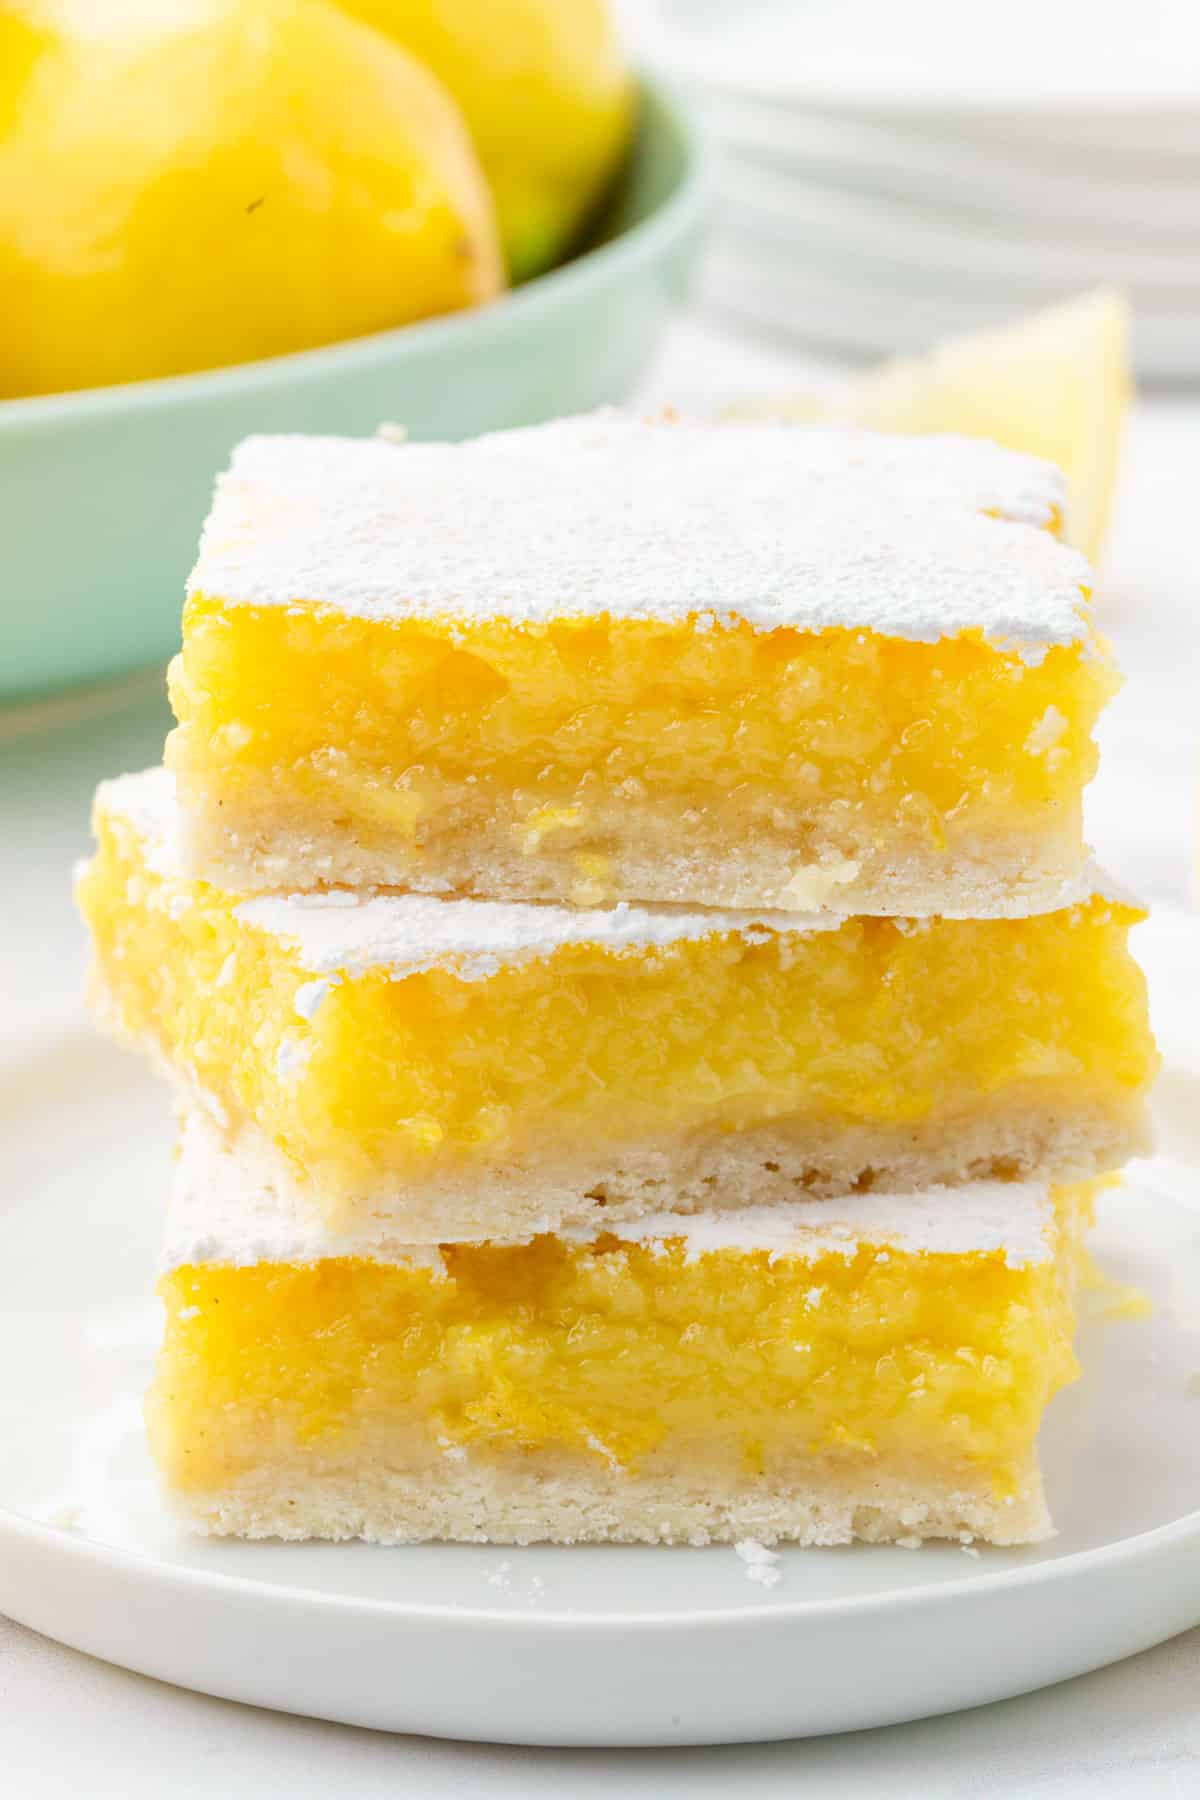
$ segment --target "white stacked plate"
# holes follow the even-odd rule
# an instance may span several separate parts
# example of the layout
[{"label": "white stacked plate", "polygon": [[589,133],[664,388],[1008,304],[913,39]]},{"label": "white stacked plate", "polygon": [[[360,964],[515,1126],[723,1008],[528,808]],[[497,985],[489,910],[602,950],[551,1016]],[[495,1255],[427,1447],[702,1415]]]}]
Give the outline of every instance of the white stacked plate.
[{"label": "white stacked plate", "polygon": [[628,0],[628,19],[642,54],[693,101],[716,149],[717,217],[702,288],[710,302],[774,332],[863,354],[914,351],[943,336],[995,323],[1102,283],[1124,287],[1135,305],[1138,367],[1153,379],[1200,379],[1200,8],[1180,0],[1017,0],[986,10],[950,0],[669,0]]}]

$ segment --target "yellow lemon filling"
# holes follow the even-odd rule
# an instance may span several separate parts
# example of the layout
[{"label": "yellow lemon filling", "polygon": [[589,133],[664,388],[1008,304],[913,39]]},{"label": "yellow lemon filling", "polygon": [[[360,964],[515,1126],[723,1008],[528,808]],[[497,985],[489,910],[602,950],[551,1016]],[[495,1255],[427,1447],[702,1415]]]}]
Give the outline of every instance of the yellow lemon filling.
[{"label": "yellow lemon filling", "polygon": [[[690,1456],[751,1483],[785,1469],[798,1481],[806,1463],[847,1476],[892,1471],[974,1487],[1002,1506],[1028,1484],[1037,1427],[1050,1396],[1073,1376],[1071,1288],[1092,1193],[1088,1184],[1055,1190],[1054,1205],[1019,1184],[998,1191],[1018,1237],[1040,1207],[1045,1241],[1020,1256],[1001,1240],[950,1250],[918,1248],[871,1226],[869,1210],[843,1223],[835,1201],[806,1203],[803,1219],[774,1210],[775,1243],[693,1243],[683,1236],[606,1235],[584,1243],[545,1237],[524,1245],[444,1245],[430,1266],[349,1258],[242,1266],[181,1265],[162,1278],[167,1335],[149,1407],[152,1442],[169,1484],[185,1496],[211,1494],[275,1470],[283,1505],[293,1483],[334,1479],[369,1459],[441,1471],[434,1479],[452,1489],[461,1458],[508,1466],[564,1466],[636,1478]],[[953,1197],[937,1193],[928,1203],[953,1207]],[[829,1213],[833,1235],[811,1216]]]},{"label": "yellow lemon filling", "polygon": [[187,801],[202,813],[219,799],[221,831],[236,828],[244,846],[295,830],[325,849],[347,840],[358,868],[420,887],[486,892],[488,857],[498,859],[502,892],[538,898],[559,894],[588,903],[646,889],[633,870],[661,856],[713,859],[716,903],[757,904],[750,864],[736,874],[737,847],[752,844],[751,863],[773,870],[773,904],[816,905],[913,857],[924,870],[997,860],[1006,867],[1040,845],[1048,867],[1078,855],[1081,792],[1096,770],[1093,724],[1116,684],[1110,667],[1085,646],[1054,647],[1036,664],[996,653],[974,633],[929,645],[847,630],[761,632],[737,621],[714,627],[601,618],[544,625],[362,620],[330,611],[236,606],[196,593],[185,608],[185,646],[170,683],[179,724],[167,753]]},{"label": "yellow lemon filling", "polygon": [[[1124,942],[1138,911],[1098,894],[1045,915],[991,920],[829,919],[763,927],[727,915],[512,907],[400,897],[317,896],[244,902],[179,873],[170,851],[171,800],[158,771],[102,788],[97,807],[98,854],[81,876],[79,898],[92,933],[100,988],[125,1032],[153,1047],[234,1122],[251,1120],[330,1209],[457,1173],[469,1198],[506,1177],[528,1214],[409,1226],[412,1239],[527,1234],[542,1216],[570,1217],[571,1204],[536,1194],[530,1184],[540,1169],[574,1170],[576,1200],[629,1199],[631,1211],[662,1208],[672,1169],[648,1164],[646,1194],[620,1188],[623,1155],[691,1146],[696,1187],[675,1202],[685,1209],[717,1203],[732,1170],[719,1159],[757,1154],[763,1177],[832,1189],[891,1178],[897,1186],[1042,1165],[1088,1172],[1116,1161],[1140,1137],[1142,1093],[1155,1063],[1143,979]],[[430,931],[452,929],[466,936],[430,956]],[[157,824],[145,817],[147,794],[162,801]],[[860,1163],[836,1163],[847,1140]]]},{"label": "yellow lemon filling", "polygon": [[621,900],[870,912],[975,911],[1016,893],[1046,895],[1081,868],[1080,792],[1096,768],[1091,729],[1116,680],[1105,649],[1087,623],[1088,565],[1054,538],[1064,486],[1052,467],[978,441],[652,421],[605,413],[451,445],[294,438],[248,439],[219,481],[184,613],[184,644],[170,681],[178,722],[166,756],[179,781],[192,869],[245,892],[369,885],[592,905]]}]

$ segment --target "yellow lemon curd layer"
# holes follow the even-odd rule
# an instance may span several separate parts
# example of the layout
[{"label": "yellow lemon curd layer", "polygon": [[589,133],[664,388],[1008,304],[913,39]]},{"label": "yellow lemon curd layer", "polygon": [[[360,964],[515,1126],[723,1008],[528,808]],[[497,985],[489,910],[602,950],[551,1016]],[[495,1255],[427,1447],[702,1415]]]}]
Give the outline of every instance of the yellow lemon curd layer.
[{"label": "yellow lemon curd layer", "polygon": [[[1073,1378],[1071,1291],[1075,1257],[1092,1198],[1086,1185],[1056,1190],[1058,1225],[1046,1207],[1048,1241],[1030,1258],[1010,1258],[1002,1245],[954,1254],[903,1247],[861,1225],[837,1242],[816,1227],[788,1248],[692,1247],[682,1238],[601,1238],[581,1244],[545,1237],[523,1246],[443,1246],[437,1268],[342,1258],[299,1264],[177,1267],[162,1279],[167,1334],[148,1410],[153,1447],[169,1483],[183,1493],[221,1489],[277,1463],[285,1481],[353,1467],[365,1450],[397,1467],[440,1462],[451,1487],[458,1458],[531,1458],[550,1451],[634,1475],[676,1454],[696,1454],[752,1476],[812,1459],[832,1468],[938,1472],[961,1482],[976,1479],[1001,1499],[1026,1480],[1041,1414],[1054,1391]],[[1030,1210],[1029,1188],[1013,1188],[1014,1219]],[[836,1201],[808,1204],[836,1217]]]},{"label": "yellow lemon curd layer", "polygon": [[1093,643],[1053,646],[1038,662],[999,652],[974,631],[926,644],[853,629],[759,631],[744,623],[586,618],[545,624],[354,618],[329,608],[238,605],[195,592],[184,610],[184,650],[172,669],[171,696],[179,722],[167,752],[191,814],[197,865],[251,886],[373,880],[420,888],[598,903],[621,897],[800,906],[871,896],[866,910],[904,910],[944,880],[961,901],[991,877],[1014,886],[1074,872],[1080,857],[1080,792],[1096,771],[1092,726],[1117,682]]},{"label": "yellow lemon curd layer", "polygon": [[[737,1133],[770,1126],[837,1137],[854,1126],[881,1126],[901,1142],[924,1127],[936,1138],[964,1119],[1020,1121],[1029,1112],[1059,1121],[1078,1155],[1057,1165],[1091,1174],[1072,1126],[1112,1118],[1101,1167],[1128,1150],[1155,1057],[1143,979],[1124,942],[1137,910],[1098,895],[1044,915],[992,920],[825,919],[823,928],[730,928],[729,915],[610,914],[380,896],[367,913],[315,897],[246,902],[179,874],[167,846],[122,796],[150,791],[153,774],[101,789],[96,815],[98,853],[81,875],[78,895],[93,938],[100,990],[126,1033],[158,1050],[188,1082],[271,1141],[333,1210],[358,1196],[447,1171],[515,1165],[518,1188],[539,1164],[704,1135],[735,1148]],[[503,919],[511,940],[488,943],[485,967],[446,955],[428,967],[380,950],[376,964],[346,937],[364,917],[395,937],[414,908],[423,921]],[[532,953],[514,936],[513,920],[538,931],[557,919],[583,937]],[[517,1221],[434,1236],[522,1235]],[[697,933],[649,942],[652,929]],[[1012,1154],[999,1135],[990,1160]],[[975,1159],[989,1172],[986,1135]],[[953,1166],[919,1180],[958,1176]]]},{"label": "yellow lemon curd layer", "polygon": [[170,685],[180,727],[170,741],[194,871],[233,887],[273,890],[343,883],[594,904],[623,899],[804,910],[834,897],[843,912],[929,912],[1048,888],[1081,868],[1079,792],[1095,767],[1090,731],[1115,677],[1086,617],[1091,571],[1053,536],[1065,492],[1057,470],[978,440],[644,420],[609,411],[450,445],[266,436],[241,443],[217,486],[185,608],[183,649]]}]

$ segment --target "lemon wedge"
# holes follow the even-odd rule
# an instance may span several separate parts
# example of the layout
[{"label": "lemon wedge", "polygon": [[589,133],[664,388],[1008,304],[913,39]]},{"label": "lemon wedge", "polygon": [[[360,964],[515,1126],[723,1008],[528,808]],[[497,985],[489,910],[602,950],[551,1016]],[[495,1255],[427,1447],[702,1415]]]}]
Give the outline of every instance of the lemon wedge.
[{"label": "lemon wedge", "polygon": [[1100,552],[1109,515],[1126,412],[1132,395],[1129,306],[1122,294],[1102,288],[1004,327],[951,339],[919,358],[893,360],[829,393],[785,395],[738,411],[802,420],[847,421],[884,431],[910,433],[950,432],[987,439],[1055,462],[1068,477],[1068,504],[1064,535],[1094,561]]}]

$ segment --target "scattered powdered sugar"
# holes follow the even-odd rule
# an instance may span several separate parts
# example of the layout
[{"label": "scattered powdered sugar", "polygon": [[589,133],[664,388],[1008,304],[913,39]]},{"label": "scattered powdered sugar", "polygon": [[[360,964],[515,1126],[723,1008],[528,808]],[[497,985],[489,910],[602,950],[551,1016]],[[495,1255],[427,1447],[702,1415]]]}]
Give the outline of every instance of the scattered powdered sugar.
[{"label": "scattered powdered sugar", "polygon": [[744,1571],[747,1579],[766,1588],[773,1588],[782,1580],[781,1555],[754,1539],[743,1539],[734,1544],[735,1552],[745,1566]]},{"label": "scattered powdered sugar", "polygon": [[254,437],[239,445],[217,488],[190,588],[237,604],[326,606],[363,618],[419,617],[466,623],[497,617],[529,625],[560,617],[677,619],[701,615],[708,630],[735,619],[759,629],[864,629],[924,642],[978,628],[991,643],[1035,658],[1051,645],[1082,641],[1088,630],[1083,594],[1092,579],[1085,561],[1042,528],[1064,504],[1064,480],[1051,465],[982,440],[873,434],[852,428],[649,420],[610,410],[452,445],[296,436]]}]

